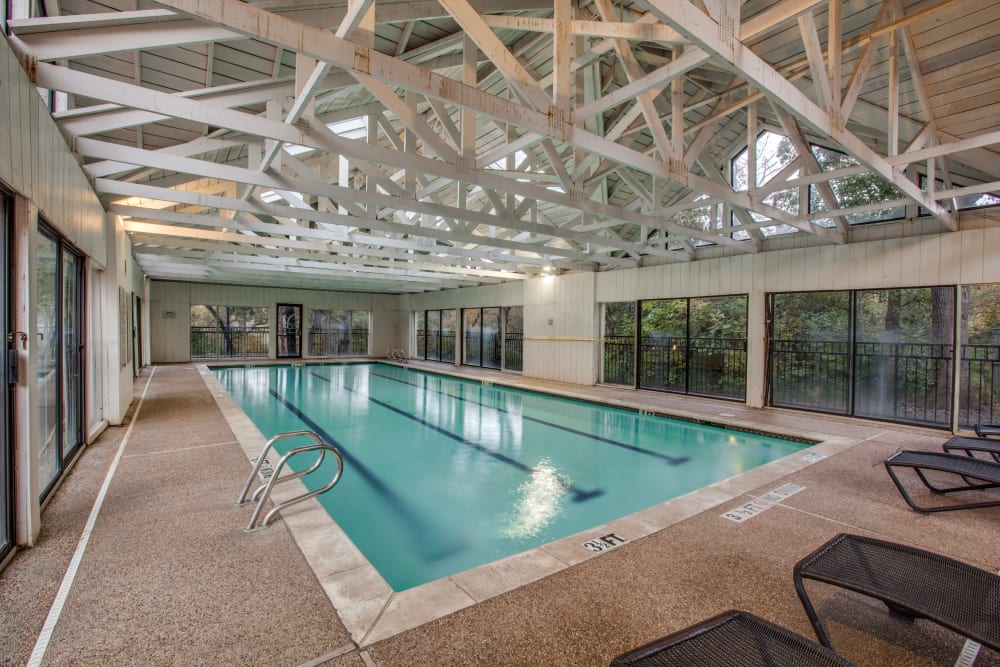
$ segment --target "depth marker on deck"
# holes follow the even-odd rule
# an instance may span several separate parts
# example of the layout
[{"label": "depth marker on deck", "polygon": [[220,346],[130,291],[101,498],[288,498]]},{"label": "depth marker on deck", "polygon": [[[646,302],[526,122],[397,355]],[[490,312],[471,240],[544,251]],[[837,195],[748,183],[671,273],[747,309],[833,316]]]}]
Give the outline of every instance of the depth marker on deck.
[{"label": "depth marker on deck", "polygon": [[136,408],[135,412],[109,469],[96,499],[70,563],[28,662],[26,667],[39,667],[50,642],[53,631],[61,615],[63,607],[74,582],[77,572],[110,486],[111,481],[121,460],[133,429],[137,421],[147,393],[156,370],[154,365]]},{"label": "depth marker on deck", "polygon": [[788,497],[806,488],[800,484],[788,483],[752,500],[751,501],[724,513],[720,516],[735,522],[742,522],[776,505]]}]

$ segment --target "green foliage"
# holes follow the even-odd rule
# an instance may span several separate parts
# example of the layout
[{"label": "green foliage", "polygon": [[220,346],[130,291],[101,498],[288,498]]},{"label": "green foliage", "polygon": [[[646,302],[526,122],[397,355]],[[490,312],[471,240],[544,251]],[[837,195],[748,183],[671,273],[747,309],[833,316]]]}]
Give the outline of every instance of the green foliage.
[{"label": "green foliage", "polygon": [[634,336],[636,323],[635,320],[635,302],[613,302],[605,304],[605,325],[604,330],[605,336]]},{"label": "green foliage", "polygon": [[251,328],[257,326],[266,326],[269,321],[269,307],[241,306],[192,305],[191,310],[191,325],[196,327],[215,326],[226,328],[236,327],[241,328]]}]

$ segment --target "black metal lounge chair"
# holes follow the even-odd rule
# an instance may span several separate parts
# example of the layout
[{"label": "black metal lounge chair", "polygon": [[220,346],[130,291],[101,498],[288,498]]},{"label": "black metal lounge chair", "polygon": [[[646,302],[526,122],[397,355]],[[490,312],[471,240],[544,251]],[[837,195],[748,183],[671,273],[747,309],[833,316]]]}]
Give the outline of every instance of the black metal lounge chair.
[{"label": "black metal lounge chair", "polygon": [[977,424],[974,428],[977,435],[982,438],[993,437],[1000,437],[1000,424]]},{"label": "black metal lounge chair", "polygon": [[1000,615],[997,611],[1000,600],[1000,576],[939,554],[883,540],[847,534],[839,534],[797,564],[794,569],[793,577],[796,590],[821,643],[832,649],[832,644],[805,590],[804,580],[809,579],[844,588],[876,598],[886,604],[891,612],[908,619],[926,618],[994,650],[1000,650]]},{"label": "black metal lounge chair", "polygon": [[851,663],[825,648],[800,635],[773,624],[747,612],[731,610],[618,656],[611,663],[611,667],[703,667],[709,665],[716,667],[804,667],[812,666],[851,667]]},{"label": "black metal lounge chair", "polygon": [[[918,505],[914,502],[897,476],[894,469],[902,467],[912,468],[926,487],[935,493],[944,494],[966,491],[993,489],[1000,487],[1000,464],[966,456],[933,452],[901,450],[889,456],[884,462],[886,470],[906,502],[915,510],[922,513],[928,513],[987,507],[1000,506],[1000,495],[996,500],[937,506]],[[958,486],[948,487],[935,486],[927,477],[926,471],[936,471],[953,474],[961,477],[964,483]]]},{"label": "black metal lounge chair", "polygon": [[958,436],[952,438],[943,444],[943,448],[946,453],[963,452],[966,456],[973,457],[975,452],[981,452],[991,454],[993,458],[996,462],[1000,463],[1000,440],[993,440],[985,438],[975,438]]}]

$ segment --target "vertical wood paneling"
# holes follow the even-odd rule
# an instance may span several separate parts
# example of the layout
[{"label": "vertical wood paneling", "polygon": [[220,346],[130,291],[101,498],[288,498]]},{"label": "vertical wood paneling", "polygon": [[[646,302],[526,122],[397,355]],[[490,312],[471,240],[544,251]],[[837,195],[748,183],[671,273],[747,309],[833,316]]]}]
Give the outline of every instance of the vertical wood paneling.
[{"label": "vertical wood paneling", "polygon": [[47,110],[46,104],[31,83],[5,40],[0,40],[0,93],[3,124],[0,146],[0,177],[11,188],[32,202],[45,220],[98,265],[106,266],[107,258],[103,208]]},{"label": "vertical wood paneling", "polygon": [[[960,271],[960,282],[964,284],[983,282],[983,248],[985,236],[983,229],[976,229],[965,232],[961,235],[962,247],[959,265]],[[1000,257],[994,257],[993,262],[1000,262]]]},{"label": "vertical wood paneling", "polygon": [[940,275],[940,265],[941,251],[940,236],[933,236],[921,239],[920,250],[920,264],[921,269],[917,283],[919,285],[934,285],[941,284]]},{"label": "vertical wood paneling", "polygon": [[920,254],[921,252],[921,242],[920,238],[904,238],[900,240],[899,251],[900,270],[899,279],[899,285],[910,285],[917,284],[920,278],[921,272]]},{"label": "vertical wood paneling", "polygon": [[983,230],[983,238],[982,251],[984,260],[983,263],[983,282],[1000,282],[1000,228],[994,228]]},{"label": "vertical wood paneling", "polygon": [[962,234],[945,234],[940,237],[940,243],[941,253],[939,261],[939,284],[950,284],[959,283],[961,276],[962,250],[964,233]]}]

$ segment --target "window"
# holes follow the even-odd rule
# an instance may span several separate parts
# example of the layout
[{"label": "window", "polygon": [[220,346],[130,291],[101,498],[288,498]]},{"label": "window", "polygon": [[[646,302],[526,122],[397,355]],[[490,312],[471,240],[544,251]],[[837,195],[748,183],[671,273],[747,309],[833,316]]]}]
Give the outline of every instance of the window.
[{"label": "window", "polygon": [[603,382],[636,386],[640,388],[736,399],[744,399],[746,394],[747,339],[747,296],[732,296],[666,299],[608,303],[604,305]]},{"label": "window", "polygon": [[[993,206],[1000,205],[1000,196],[992,193],[982,193],[978,194],[964,195],[954,199],[957,205],[958,210],[969,210]],[[935,179],[935,191],[939,191],[947,189],[945,182],[940,179]],[[927,188],[927,179],[926,175],[921,174],[919,180],[921,188],[926,192]],[[944,200],[942,203],[947,210],[952,208],[951,200]],[[926,215],[927,211],[920,207],[920,215]],[[953,182],[953,187],[960,188],[965,186]]]},{"label": "window", "polygon": [[770,404],[902,422],[943,426],[951,424],[951,383],[955,303],[953,287],[921,288],[778,294],[768,297],[771,326],[769,345],[769,394]]},{"label": "window", "polygon": [[639,387],[742,400],[746,393],[746,366],[747,296],[724,296],[681,299],[639,301],[640,340],[639,361]]},{"label": "window", "polygon": [[39,450],[40,482],[43,498],[50,492],[74,454],[83,443],[83,282],[82,278],[83,258],[46,226],[40,223],[35,259],[37,294],[37,338],[39,345],[37,368],[37,383],[39,396],[37,412],[41,438]]},{"label": "window", "polygon": [[503,323],[504,369],[511,371],[523,371],[523,306],[511,306],[503,308]]},{"label": "window", "polygon": [[501,351],[502,343],[500,327],[500,307],[495,307],[463,309],[463,364],[497,369],[501,369]]},{"label": "window", "polygon": [[[745,149],[732,159],[730,165],[732,187],[739,192],[762,187],[778,176],[783,180],[799,177],[798,170],[784,176],[780,175],[798,156],[790,140],[783,135],[768,131],[763,131],[757,136],[755,158],[755,173],[751,183],[749,149]],[[764,204],[794,216],[800,215],[799,190],[797,187],[769,193],[763,200]],[[771,218],[751,211],[744,217],[736,213],[731,213],[731,224],[736,228],[749,222],[756,223],[767,223]],[[797,228],[779,223],[764,225],[759,227],[761,233],[767,236],[798,232]],[[739,230],[733,233],[734,238],[745,240],[749,238],[747,231]]]},{"label": "window", "polygon": [[[829,184],[836,199],[837,208],[847,208],[876,205],[872,210],[848,214],[844,216],[849,225],[898,219],[905,217],[905,205],[901,204],[877,208],[878,203],[889,203],[904,197],[898,189],[876,174],[868,172],[830,179]],[[813,145],[812,150],[817,161],[824,172],[859,166],[859,162],[850,156],[835,150]],[[822,198],[817,185],[809,185],[809,212],[814,213],[832,210]],[[834,226],[833,219],[822,218],[814,222],[826,226]]]},{"label": "window", "polygon": [[[429,310],[418,314],[418,345],[417,356],[424,359],[437,361],[454,362],[455,357],[457,322],[457,311],[453,309],[445,310]],[[422,345],[419,344],[419,333],[422,329],[424,333],[424,341]]]},{"label": "window", "polygon": [[636,302],[613,302],[604,304],[603,333],[602,344],[603,350],[602,381],[606,383],[634,386],[635,320]]},{"label": "window", "polygon": [[960,375],[958,425],[969,428],[978,423],[1000,423],[1000,283],[964,286],[961,293],[962,305]]},{"label": "window", "polygon": [[309,325],[308,332],[308,347],[310,356],[326,356],[369,355],[369,311],[326,310],[308,308],[305,313]]},{"label": "window", "polygon": [[249,306],[193,305],[191,309],[190,347],[192,359],[211,358],[234,358],[267,357],[269,348],[268,342],[269,332],[269,311],[268,307]]}]

